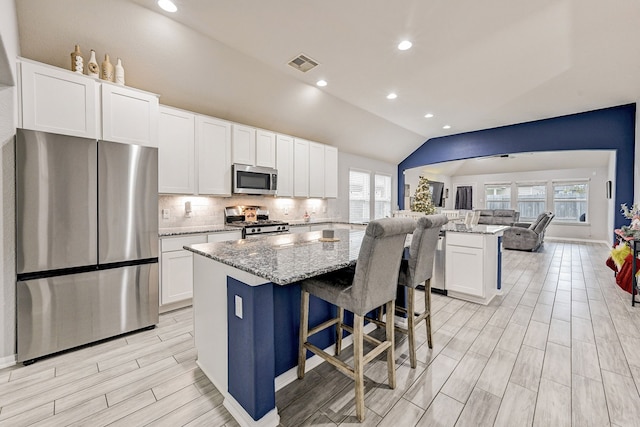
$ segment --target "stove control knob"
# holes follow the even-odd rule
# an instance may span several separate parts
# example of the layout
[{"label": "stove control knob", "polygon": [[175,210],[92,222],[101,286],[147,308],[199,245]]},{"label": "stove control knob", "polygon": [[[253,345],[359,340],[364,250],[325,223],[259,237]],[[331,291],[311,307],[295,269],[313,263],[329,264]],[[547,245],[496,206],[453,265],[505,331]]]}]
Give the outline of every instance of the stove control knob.
[{"label": "stove control knob", "polygon": [[256,229],[254,228],[252,228],[251,231],[251,233],[255,233]]},{"label": "stove control knob", "polygon": [[259,228],[258,227],[257,232],[261,232],[261,229]]}]

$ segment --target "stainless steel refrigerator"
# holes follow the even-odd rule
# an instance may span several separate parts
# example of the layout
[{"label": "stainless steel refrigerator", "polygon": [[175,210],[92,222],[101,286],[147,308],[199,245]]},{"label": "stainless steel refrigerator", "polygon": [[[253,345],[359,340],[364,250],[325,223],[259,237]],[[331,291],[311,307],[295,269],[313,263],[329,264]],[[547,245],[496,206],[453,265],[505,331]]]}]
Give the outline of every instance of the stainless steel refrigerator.
[{"label": "stainless steel refrigerator", "polygon": [[16,184],[17,362],[30,362],[39,357],[153,325],[158,322],[158,240],[157,149],[18,129],[16,140]]}]

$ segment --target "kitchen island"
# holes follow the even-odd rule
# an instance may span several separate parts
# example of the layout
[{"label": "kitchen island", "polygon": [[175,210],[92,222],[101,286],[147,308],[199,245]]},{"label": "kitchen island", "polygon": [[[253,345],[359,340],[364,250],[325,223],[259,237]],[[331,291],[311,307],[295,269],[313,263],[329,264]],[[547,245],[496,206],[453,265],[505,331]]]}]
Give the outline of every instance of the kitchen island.
[{"label": "kitchen island", "polygon": [[[193,259],[194,277],[194,333],[199,367],[224,396],[224,405],[242,426],[278,426],[279,418],[275,404],[275,391],[297,378],[296,374],[300,309],[300,280],[353,265],[357,259],[365,230],[338,230],[334,230],[336,242],[321,242],[322,231],[293,234],[285,234],[232,241],[191,245],[184,248],[198,255]],[[335,316],[335,307],[319,299],[310,298],[310,324],[319,324]],[[333,327],[313,337],[314,345],[330,351],[335,338]],[[322,361],[316,357],[307,361],[307,369],[312,369]],[[342,343],[349,344],[349,336]]]}]

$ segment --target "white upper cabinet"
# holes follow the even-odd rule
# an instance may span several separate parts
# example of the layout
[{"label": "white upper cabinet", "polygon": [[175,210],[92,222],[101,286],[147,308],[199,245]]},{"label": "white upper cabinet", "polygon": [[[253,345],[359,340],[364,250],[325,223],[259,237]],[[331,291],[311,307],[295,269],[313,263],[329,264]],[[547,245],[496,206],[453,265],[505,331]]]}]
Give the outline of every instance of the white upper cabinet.
[{"label": "white upper cabinet", "polygon": [[276,168],[278,171],[277,196],[286,197],[293,197],[294,175],[294,139],[290,136],[277,134],[276,137]]},{"label": "white upper cabinet", "polygon": [[196,116],[196,150],[198,177],[197,194],[212,195],[231,196],[231,133],[232,125],[228,122],[210,117],[202,116]]},{"label": "white upper cabinet", "polygon": [[130,88],[102,82],[102,139],[109,141],[155,147],[158,147],[158,127],[159,105],[158,96]]},{"label": "white upper cabinet", "polygon": [[19,60],[18,64],[19,68],[20,84],[19,96],[21,103],[21,121],[19,125],[23,128],[81,137],[96,139],[100,137],[99,126],[99,83],[95,80],[71,71],[23,60]]},{"label": "white upper cabinet", "polygon": [[309,142],[309,197],[317,197],[322,198],[325,194],[325,180],[324,176],[325,172],[325,145],[313,142]]},{"label": "white upper cabinet", "polygon": [[304,140],[302,139],[294,138],[294,197],[309,197],[309,141]]},{"label": "white upper cabinet", "polygon": [[158,183],[160,193],[193,194],[195,190],[194,183],[194,159],[195,141],[194,137],[195,121],[195,115],[189,112],[161,106],[159,112]]},{"label": "white upper cabinet", "polygon": [[256,162],[256,132],[255,128],[250,127],[237,124],[232,124],[232,162],[235,163],[255,166]]},{"label": "white upper cabinet", "polygon": [[276,168],[276,134],[272,132],[260,129],[256,129],[256,161],[255,165],[265,167]]},{"label": "white upper cabinet", "polygon": [[325,145],[325,154],[324,158],[325,162],[324,169],[324,196],[327,198],[338,198],[338,151],[336,147]]}]

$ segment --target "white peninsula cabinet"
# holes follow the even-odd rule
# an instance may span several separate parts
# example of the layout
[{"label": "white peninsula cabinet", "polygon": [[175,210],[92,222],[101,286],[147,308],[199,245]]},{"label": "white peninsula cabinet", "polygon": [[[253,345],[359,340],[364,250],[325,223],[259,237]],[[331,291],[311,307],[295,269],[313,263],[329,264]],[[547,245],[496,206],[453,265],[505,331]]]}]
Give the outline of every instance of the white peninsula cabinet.
[{"label": "white peninsula cabinet", "polygon": [[506,226],[497,226],[477,225],[470,230],[462,231],[457,231],[452,227],[448,227],[446,231],[445,268],[446,282],[446,288],[449,296],[487,305],[500,291],[501,283],[501,237]]},{"label": "white peninsula cabinet", "polygon": [[19,99],[20,107],[19,126],[23,128],[74,136],[155,147],[158,147],[158,124],[159,108],[158,95],[143,91],[106,82],[56,67],[21,58],[18,62],[19,72]]},{"label": "white peninsula cabinet", "polygon": [[159,161],[159,192],[163,194],[182,194],[231,196],[231,123],[211,117],[199,115],[194,113],[169,107],[161,106],[160,110]]}]

